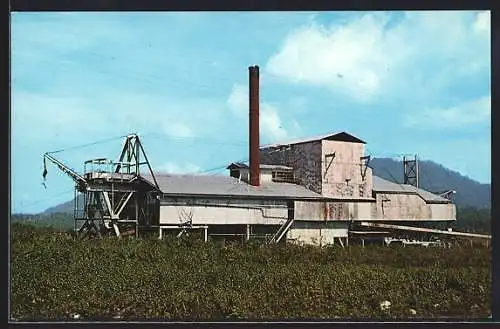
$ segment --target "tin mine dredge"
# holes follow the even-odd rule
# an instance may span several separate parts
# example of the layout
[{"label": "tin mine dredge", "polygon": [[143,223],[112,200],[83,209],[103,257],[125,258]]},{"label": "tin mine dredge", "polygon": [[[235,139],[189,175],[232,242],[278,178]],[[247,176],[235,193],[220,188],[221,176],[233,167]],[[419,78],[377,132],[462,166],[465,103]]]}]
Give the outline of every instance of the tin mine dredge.
[{"label": "tin mine dredge", "polygon": [[[371,158],[364,153],[365,142],[346,131],[263,146],[259,145],[259,66],[250,66],[249,71],[249,165],[235,162],[228,165],[229,175],[186,175],[154,173],[137,134],[127,136],[118,161],[95,159],[85,161],[83,174],[79,173],[62,163],[51,153],[44,153],[44,164],[48,159],[75,181],[75,228],[80,236],[139,235],[143,232],[157,232],[159,238],[170,232],[179,236],[195,230],[201,231],[206,241],[208,237],[245,240],[261,239],[267,243],[290,242],[321,245],[333,244],[348,245],[350,240],[359,243],[376,236],[387,244],[391,241],[426,244],[431,236],[489,240],[491,236],[427,228],[434,223],[451,223],[456,220],[456,209],[450,198],[451,191],[438,195],[418,187],[418,159],[404,159],[404,184],[394,183],[373,175],[369,163]],[[45,165],[44,178],[48,173]]]}]

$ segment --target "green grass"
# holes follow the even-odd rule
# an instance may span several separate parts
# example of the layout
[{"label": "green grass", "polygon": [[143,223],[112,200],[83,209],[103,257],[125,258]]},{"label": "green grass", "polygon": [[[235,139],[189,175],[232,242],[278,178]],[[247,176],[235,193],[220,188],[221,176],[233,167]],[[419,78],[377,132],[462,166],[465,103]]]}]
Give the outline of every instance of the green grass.
[{"label": "green grass", "polygon": [[[219,320],[223,319],[268,320],[301,319],[391,319],[429,318],[442,316],[485,317],[490,315],[491,299],[490,248],[459,248],[451,249],[427,248],[386,248],[377,246],[362,248],[355,245],[345,249],[337,247],[322,248],[291,246],[231,245],[223,247],[219,244],[191,239],[109,239],[86,241],[76,241],[69,235],[15,224],[11,238],[11,313],[14,318],[25,320],[48,320],[69,319],[73,313],[80,314],[83,319],[111,319],[119,314],[122,319],[149,318],[168,320]],[[380,303],[386,300],[391,302],[391,308],[384,311],[380,309]],[[416,314],[410,314],[410,309],[414,309]]]}]

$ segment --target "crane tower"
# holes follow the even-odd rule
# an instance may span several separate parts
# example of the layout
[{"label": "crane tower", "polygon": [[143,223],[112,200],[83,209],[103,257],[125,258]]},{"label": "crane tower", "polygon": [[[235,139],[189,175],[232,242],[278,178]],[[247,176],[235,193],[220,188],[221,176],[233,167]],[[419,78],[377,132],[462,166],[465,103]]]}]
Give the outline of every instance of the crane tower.
[{"label": "crane tower", "polygon": [[[44,167],[43,178],[47,175],[46,160],[50,161],[75,181],[75,196],[74,213],[75,229],[83,222],[77,231],[79,236],[88,237],[111,235],[121,236],[131,234],[139,235],[140,229],[153,226],[158,217],[159,202],[158,197],[160,191],[155,177],[141,143],[139,136],[133,134],[127,136],[118,161],[112,161],[105,158],[91,159],[84,162],[84,173],[80,174],[55,158],[51,152],[44,153]],[[151,178],[146,180],[141,174],[141,169],[146,166]]]}]

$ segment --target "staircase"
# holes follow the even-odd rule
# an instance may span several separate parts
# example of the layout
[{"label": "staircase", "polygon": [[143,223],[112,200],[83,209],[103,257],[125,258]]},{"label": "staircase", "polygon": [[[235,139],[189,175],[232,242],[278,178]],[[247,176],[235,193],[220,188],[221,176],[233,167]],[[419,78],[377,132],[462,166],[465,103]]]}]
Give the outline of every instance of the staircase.
[{"label": "staircase", "polygon": [[268,242],[269,243],[278,243],[288,231],[293,223],[295,218],[291,217],[287,219],[273,236]]}]

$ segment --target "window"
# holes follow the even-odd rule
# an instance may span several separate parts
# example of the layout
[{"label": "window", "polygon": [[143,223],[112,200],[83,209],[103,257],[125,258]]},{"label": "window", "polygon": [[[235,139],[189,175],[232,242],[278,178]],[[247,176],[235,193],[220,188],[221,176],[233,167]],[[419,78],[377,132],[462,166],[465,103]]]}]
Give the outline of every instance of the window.
[{"label": "window", "polygon": [[285,182],[294,183],[295,181],[293,171],[284,171],[281,170],[277,171],[273,171],[272,174],[272,180],[275,182]]}]

